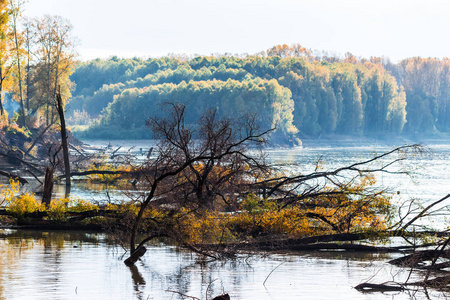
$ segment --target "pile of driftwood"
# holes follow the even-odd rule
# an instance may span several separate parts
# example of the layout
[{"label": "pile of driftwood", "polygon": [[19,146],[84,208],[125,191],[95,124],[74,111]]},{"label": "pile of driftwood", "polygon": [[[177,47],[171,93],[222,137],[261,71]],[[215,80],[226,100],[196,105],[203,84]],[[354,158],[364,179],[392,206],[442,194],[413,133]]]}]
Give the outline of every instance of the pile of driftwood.
[{"label": "pile of driftwood", "polygon": [[377,284],[367,282],[358,285],[354,288],[363,292],[377,292],[398,291],[402,291],[418,287],[429,288],[446,292],[450,292],[450,276],[447,269],[450,268],[450,249],[447,247],[450,241],[448,237],[445,241],[433,249],[419,250],[398,258],[389,261],[388,263],[412,272],[422,272],[424,274],[421,280],[410,281],[409,278],[404,282],[393,282]]}]

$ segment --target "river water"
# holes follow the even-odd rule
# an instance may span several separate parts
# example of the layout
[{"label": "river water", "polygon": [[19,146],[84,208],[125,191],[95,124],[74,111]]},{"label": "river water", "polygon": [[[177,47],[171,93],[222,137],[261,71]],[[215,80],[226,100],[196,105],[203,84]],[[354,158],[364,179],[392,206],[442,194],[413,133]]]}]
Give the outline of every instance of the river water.
[{"label": "river water", "polygon": [[[378,283],[393,280],[402,282],[409,273],[385,263],[393,256],[387,254],[371,255],[359,253],[325,252],[301,253],[274,253],[263,256],[241,256],[234,260],[207,262],[191,253],[166,244],[158,243],[150,245],[147,253],[132,270],[123,264],[124,250],[119,246],[110,243],[106,235],[93,233],[0,230],[0,299],[193,299],[180,294],[208,300],[220,294],[229,293],[232,299],[421,299],[445,297],[438,292],[418,290],[399,293],[386,293],[364,294],[357,291],[352,287],[367,281]],[[379,184],[390,186],[392,190],[400,192],[398,202],[413,198],[421,198],[423,205],[449,194],[450,144],[429,144],[428,155],[414,157],[406,167],[414,171],[413,177],[383,175],[378,178]],[[269,159],[282,168],[293,168],[307,174],[319,157],[323,158],[325,169],[330,169],[365,159],[392,148],[388,146],[362,145],[348,145],[332,147],[320,144],[289,149],[268,149]],[[106,190],[87,191],[83,185],[76,185],[73,191],[81,197],[94,201],[106,201]],[[112,146],[134,147],[132,151],[140,151],[144,156],[153,142],[116,142]],[[124,196],[119,192],[109,191],[110,196],[119,199]],[[442,215],[438,220],[440,228],[448,226]],[[93,145],[101,146],[105,144],[92,142]]]},{"label": "river water", "polygon": [[[358,284],[368,280],[404,280],[408,273],[384,263],[390,256],[382,255],[370,255],[358,253],[321,252],[315,253],[280,253],[263,256],[243,256],[231,261],[204,262],[192,253],[161,244],[149,245],[147,253],[132,270],[123,264],[123,250],[116,246],[109,244],[104,235],[70,232],[44,232],[0,230],[0,299],[193,299],[184,297],[180,293],[202,299],[208,299],[223,293],[229,293],[232,299],[387,299],[426,299],[422,290],[399,293],[363,294],[352,288]],[[436,292],[429,292],[435,297],[444,296]]]}]

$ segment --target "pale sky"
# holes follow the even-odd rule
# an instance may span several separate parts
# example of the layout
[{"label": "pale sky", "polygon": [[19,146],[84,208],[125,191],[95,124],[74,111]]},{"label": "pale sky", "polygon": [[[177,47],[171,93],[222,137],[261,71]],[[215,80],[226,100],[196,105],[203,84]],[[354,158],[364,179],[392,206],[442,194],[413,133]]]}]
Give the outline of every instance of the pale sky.
[{"label": "pale sky", "polygon": [[299,43],[309,49],[325,50],[339,54],[350,52],[359,57],[386,56],[395,61],[411,56],[434,57],[450,57],[450,0],[444,0],[223,0],[219,1],[213,0],[29,0],[25,7],[25,15],[30,17],[41,16],[45,14],[59,15],[70,20],[74,28],[74,34],[79,40],[78,51],[82,59],[105,58],[114,55],[121,57],[157,57],[172,53],[179,53],[208,55],[212,53],[244,53],[253,54],[267,49],[275,45]]}]

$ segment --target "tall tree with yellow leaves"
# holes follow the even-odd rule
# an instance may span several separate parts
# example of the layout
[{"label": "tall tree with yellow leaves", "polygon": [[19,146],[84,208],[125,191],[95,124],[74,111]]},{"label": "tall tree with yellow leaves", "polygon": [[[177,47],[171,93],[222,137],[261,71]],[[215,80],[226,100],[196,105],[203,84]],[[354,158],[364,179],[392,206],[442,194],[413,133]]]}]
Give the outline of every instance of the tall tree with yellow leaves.
[{"label": "tall tree with yellow leaves", "polygon": [[55,113],[54,109],[54,105],[58,89],[60,89],[62,98],[66,99],[70,98],[72,85],[69,77],[72,72],[75,63],[76,53],[74,49],[75,44],[75,40],[72,35],[72,27],[69,21],[58,16],[51,16],[47,15],[41,18],[36,18],[31,20],[28,29],[32,31],[31,36],[35,37],[32,42],[34,55],[37,59],[34,76],[35,80],[34,87],[35,87],[34,106],[45,110],[47,124],[54,122]]},{"label": "tall tree with yellow leaves", "polygon": [[9,11],[8,4],[7,0],[0,0],[0,117],[2,117],[6,114],[3,105],[3,94],[7,87],[8,83],[9,75],[10,77],[12,67],[11,62],[11,46],[10,41],[8,37],[10,33],[10,28],[8,23],[9,19]]}]

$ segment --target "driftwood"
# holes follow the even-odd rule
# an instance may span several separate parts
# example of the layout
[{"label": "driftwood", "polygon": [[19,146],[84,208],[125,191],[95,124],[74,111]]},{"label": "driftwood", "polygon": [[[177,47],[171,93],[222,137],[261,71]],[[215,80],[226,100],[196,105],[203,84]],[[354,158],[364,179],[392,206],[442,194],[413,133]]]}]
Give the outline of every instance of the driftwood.
[{"label": "driftwood", "polygon": [[138,247],[135,251],[134,250],[131,254],[124,262],[127,266],[130,266],[135,264],[137,260],[145,254],[147,250],[146,249],[144,246],[140,246],[142,247]]},{"label": "driftwood", "polygon": [[266,239],[263,241],[250,241],[239,243],[216,244],[200,245],[208,249],[219,251],[226,249],[233,249],[252,250],[256,249],[269,251],[290,249],[293,250],[322,250],[331,249],[335,250],[360,251],[385,252],[402,252],[402,250],[398,248],[368,246],[359,244],[349,244],[333,243],[336,242],[350,242],[364,240],[368,238],[368,234],[348,233],[341,234],[322,235],[303,238],[279,239]]},{"label": "driftwood", "polygon": [[379,284],[363,283],[353,287],[357,290],[363,292],[378,292],[397,291],[403,291],[405,288],[402,286],[398,285],[394,286],[395,285]]},{"label": "driftwood", "polygon": [[95,217],[103,217],[110,218],[114,223],[114,220],[119,220],[127,216],[127,212],[119,212],[116,210],[107,210],[103,209],[77,212],[71,211],[65,213],[64,220],[52,220],[53,216],[46,211],[41,211],[30,213],[25,213],[18,218],[18,216],[10,211],[6,208],[0,208],[0,216],[11,216],[17,220],[14,224],[9,223],[5,224],[0,223],[0,229],[3,225],[8,228],[42,230],[85,230],[99,232],[104,232],[106,229],[104,223],[98,222],[83,222],[83,220]]},{"label": "driftwood", "polygon": [[298,245],[289,247],[289,249],[300,251],[323,250],[339,250],[352,251],[373,252],[402,252],[396,248],[372,246],[360,244],[340,243],[314,243],[316,244]]},{"label": "driftwood", "polygon": [[419,267],[423,261],[431,261],[439,257],[446,258],[450,259],[450,250],[440,251],[442,250],[424,250],[422,251],[418,251],[408,255],[395,259],[389,261],[389,263],[397,266],[408,267]]},{"label": "driftwood", "polygon": [[[450,291],[450,275],[443,276],[432,279],[429,279],[433,271],[441,272],[450,267],[450,250],[445,248],[450,244],[450,239],[448,239],[443,243],[439,244],[437,248],[433,250],[425,250],[413,252],[412,254],[408,255],[389,261],[389,263],[403,268],[408,268],[418,270],[428,270],[421,281],[413,282],[407,282],[403,284],[398,284],[401,286],[414,286],[429,287],[434,289]],[[367,291],[372,284],[365,283],[359,286],[361,291]],[[384,291],[380,288],[375,288],[370,291]],[[446,259],[446,261],[437,263],[438,259]],[[424,263],[426,262],[431,262],[428,264]],[[382,283],[381,287],[385,287]],[[365,285],[367,288],[363,289]],[[375,287],[380,285],[374,285]]]}]

